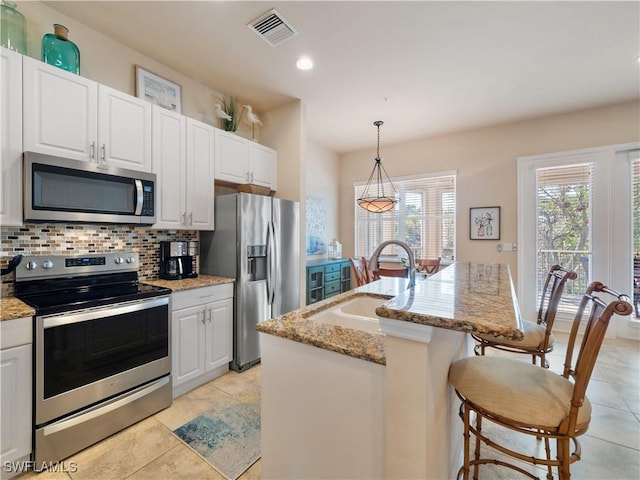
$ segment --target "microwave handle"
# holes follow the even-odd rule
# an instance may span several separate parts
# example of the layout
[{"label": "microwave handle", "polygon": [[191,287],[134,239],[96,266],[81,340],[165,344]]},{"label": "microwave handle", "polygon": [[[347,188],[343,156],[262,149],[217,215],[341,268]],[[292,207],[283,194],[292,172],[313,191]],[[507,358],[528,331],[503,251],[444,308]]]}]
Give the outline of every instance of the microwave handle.
[{"label": "microwave handle", "polygon": [[136,195],[136,205],[134,215],[140,216],[142,212],[144,198],[143,193],[142,181],[139,179],[135,179]]}]

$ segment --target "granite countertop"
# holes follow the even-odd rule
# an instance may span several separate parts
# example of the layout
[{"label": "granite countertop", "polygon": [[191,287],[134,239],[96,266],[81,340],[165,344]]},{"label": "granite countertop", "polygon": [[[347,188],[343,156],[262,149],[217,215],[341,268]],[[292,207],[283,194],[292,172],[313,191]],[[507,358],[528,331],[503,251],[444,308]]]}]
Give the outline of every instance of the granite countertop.
[{"label": "granite countertop", "polygon": [[210,286],[218,285],[222,284],[233,283],[236,279],[229,277],[215,276],[199,274],[198,277],[178,280],[152,279],[154,280],[144,279],[142,283],[168,288],[175,292]]},{"label": "granite countertop", "polygon": [[256,326],[258,331],[380,364],[386,365],[383,332],[366,332],[309,320],[308,317],[355,297],[364,295],[380,298],[382,305],[376,309],[376,314],[381,317],[464,332],[473,332],[502,335],[512,338],[522,338],[522,325],[508,265],[468,263],[457,262],[430,277],[417,276],[415,288],[407,289],[409,279],[384,277],[377,281],[267,321],[261,322]]},{"label": "granite countertop", "polygon": [[520,313],[508,265],[457,262],[428,278],[417,276],[415,288],[400,291],[397,296],[376,310],[377,316],[387,318],[461,331],[505,336],[514,339],[522,338],[523,334]]},{"label": "granite countertop", "polygon": [[35,309],[31,307],[15,297],[2,297],[0,300],[0,321],[10,320],[25,317],[32,317],[35,313]]},{"label": "granite countertop", "polygon": [[[141,283],[149,284],[169,288],[174,292],[215,285],[233,283],[235,279],[227,277],[204,275],[200,275],[194,279],[172,280],[155,279],[151,280],[144,279]],[[35,314],[35,309],[31,307],[15,297],[2,297],[0,300],[0,321],[10,320],[15,318],[30,317]]]}]

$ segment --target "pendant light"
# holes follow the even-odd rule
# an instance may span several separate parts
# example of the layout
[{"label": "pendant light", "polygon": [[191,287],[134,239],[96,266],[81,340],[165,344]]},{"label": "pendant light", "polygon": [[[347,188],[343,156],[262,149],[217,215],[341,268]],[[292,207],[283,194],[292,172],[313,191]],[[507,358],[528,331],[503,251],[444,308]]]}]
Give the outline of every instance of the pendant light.
[{"label": "pendant light", "polygon": [[[382,159],[380,156],[380,126],[383,125],[383,121],[375,121],[374,124],[377,128],[377,153],[374,166],[363,193],[358,200],[358,205],[368,211],[374,213],[381,213],[391,210],[397,202],[395,195],[396,190],[382,164]],[[384,194],[383,173],[394,195],[390,197]]]}]

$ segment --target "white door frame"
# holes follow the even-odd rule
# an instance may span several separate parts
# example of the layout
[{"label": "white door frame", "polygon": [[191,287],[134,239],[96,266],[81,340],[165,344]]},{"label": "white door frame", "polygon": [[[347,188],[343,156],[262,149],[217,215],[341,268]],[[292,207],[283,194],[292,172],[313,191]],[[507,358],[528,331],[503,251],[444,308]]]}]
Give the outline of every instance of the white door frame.
[{"label": "white door frame", "polygon": [[[548,167],[586,163],[593,163],[592,223],[592,242],[591,249],[594,253],[592,267],[592,278],[601,281],[615,290],[632,294],[632,276],[631,183],[629,179],[629,150],[640,149],[640,142],[538,155],[517,157],[517,192],[518,284],[518,297],[521,311],[525,319],[535,319],[537,310],[536,287],[536,201],[536,169]],[[640,339],[640,323],[633,316],[624,318],[616,317],[607,332],[607,336]],[[573,319],[560,313],[556,319],[556,330],[569,331]],[[595,254],[596,250],[605,254]]]}]

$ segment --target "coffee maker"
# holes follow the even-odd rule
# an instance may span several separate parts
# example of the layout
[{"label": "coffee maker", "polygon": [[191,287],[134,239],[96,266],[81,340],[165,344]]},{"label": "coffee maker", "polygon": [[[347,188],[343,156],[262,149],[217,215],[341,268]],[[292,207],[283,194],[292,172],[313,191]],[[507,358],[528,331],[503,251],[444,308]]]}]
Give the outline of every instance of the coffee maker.
[{"label": "coffee maker", "polygon": [[196,242],[178,241],[160,241],[160,270],[159,275],[161,279],[175,280],[198,277],[194,270],[193,265],[194,256],[198,249],[190,245]]}]

